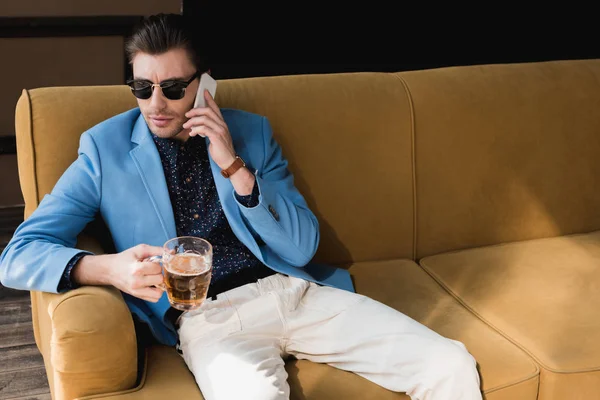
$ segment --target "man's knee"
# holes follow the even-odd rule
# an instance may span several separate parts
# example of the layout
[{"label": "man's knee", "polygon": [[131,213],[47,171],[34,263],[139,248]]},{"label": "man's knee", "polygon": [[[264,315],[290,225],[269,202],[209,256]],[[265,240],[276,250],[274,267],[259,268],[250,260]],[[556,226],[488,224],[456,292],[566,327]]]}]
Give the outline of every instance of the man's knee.
[{"label": "man's knee", "polygon": [[431,350],[428,354],[427,365],[426,367],[430,374],[430,378],[435,382],[448,381],[457,383],[462,382],[469,385],[477,384],[478,386],[480,381],[476,361],[461,342],[451,340],[432,346]]},{"label": "man's knee", "polygon": [[239,377],[235,375],[230,375],[229,384],[209,384],[201,385],[200,388],[206,400],[222,400],[233,399],[256,400],[288,400],[290,395],[289,387],[286,381],[272,381],[263,377],[258,377],[253,383],[244,382],[240,382]]},{"label": "man's knee", "polygon": [[203,373],[197,380],[200,388],[206,400],[222,400],[233,399],[256,400],[289,400],[289,386],[287,382],[287,374],[284,368],[283,361],[272,358],[267,358],[257,363],[253,363],[226,355],[222,355],[203,368]]}]

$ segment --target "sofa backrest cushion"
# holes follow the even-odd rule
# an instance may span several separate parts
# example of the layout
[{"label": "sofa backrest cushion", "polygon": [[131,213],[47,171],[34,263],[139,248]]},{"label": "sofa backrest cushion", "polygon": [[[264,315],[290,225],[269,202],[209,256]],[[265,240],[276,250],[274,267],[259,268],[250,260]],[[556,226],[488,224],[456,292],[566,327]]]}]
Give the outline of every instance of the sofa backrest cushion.
[{"label": "sofa backrest cushion", "polygon": [[417,207],[417,258],[458,249],[529,239],[600,230],[600,60],[571,60],[533,63],[468,66],[405,72],[397,74],[407,85],[414,113]]},{"label": "sofa backrest cushion", "polygon": [[[414,253],[414,206],[411,111],[409,101],[402,82],[393,74],[373,73],[358,73],[252,78],[220,81],[215,99],[221,107],[237,108],[267,116],[271,122],[276,140],[280,143],[298,187],[319,219],[321,231],[321,243],[315,261],[344,265],[353,261],[399,258],[412,258]],[[26,204],[26,216],[30,215],[44,195],[50,192],[61,174],[76,157],[80,133],[105,119],[138,105],[126,85],[121,86],[60,87],[25,90],[17,106],[16,120],[20,177]]]}]

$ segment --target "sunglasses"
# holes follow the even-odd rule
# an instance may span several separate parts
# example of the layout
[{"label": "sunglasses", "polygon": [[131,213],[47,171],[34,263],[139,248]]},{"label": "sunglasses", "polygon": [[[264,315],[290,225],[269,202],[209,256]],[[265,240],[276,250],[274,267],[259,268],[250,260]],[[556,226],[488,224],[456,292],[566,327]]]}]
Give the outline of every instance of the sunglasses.
[{"label": "sunglasses", "polygon": [[149,99],[152,95],[154,87],[160,87],[164,96],[170,100],[178,100],[184,97],[187,86],[200,74],[196,71],[192,77],[188,81],[172,80],[168,80],[155,84],[147,80],[137,80],[135,79],[127,81],[127,85],[130,86],[133,95],[137,98],[145,100]]}]

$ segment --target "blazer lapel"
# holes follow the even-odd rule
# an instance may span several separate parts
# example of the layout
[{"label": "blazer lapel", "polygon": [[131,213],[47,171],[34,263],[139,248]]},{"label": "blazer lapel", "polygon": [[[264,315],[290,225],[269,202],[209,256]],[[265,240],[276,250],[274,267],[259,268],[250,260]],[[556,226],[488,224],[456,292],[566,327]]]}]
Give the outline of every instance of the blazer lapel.
[{"label": "blazer lapel", "polygon": [[[145,121],[140,114],[132,133],[132,141],[138,145],[129,152],[136,166],[151,199],[165,235],[165,241],[177,236],[172,206],[160,157]],[[223,210],[234,233],[253,253],[260,257],[260,250],[253,236],[243,222],[233,195],[233,187],[230,181],[223,177],[217,164],[209,157],[212,173]],[[206,137],[207,147],[210,141]]]},{"label": "blazer lapel", "polygon": [[176,236],[176,229],[172,206],[160,157],[145,121],[141,114],[134,127],[132,135],[132,142],[139,144],[131,150],[130,154],[136,166],[156,212],[165,236],[165,241],[170,239]]}]

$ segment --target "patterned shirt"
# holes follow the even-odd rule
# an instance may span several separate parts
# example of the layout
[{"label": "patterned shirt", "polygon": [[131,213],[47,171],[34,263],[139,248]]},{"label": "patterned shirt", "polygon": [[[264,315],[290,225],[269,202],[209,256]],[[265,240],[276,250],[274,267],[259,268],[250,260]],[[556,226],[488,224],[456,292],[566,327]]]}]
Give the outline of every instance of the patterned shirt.
[{"label": "patterned shirt", "polygon": [[[275,273],[273,270],[263,265],[245,245],[239,241],[231,229],[223,211],[213,178],[205,139],[199,136],[190,137],[185,143],[172,139],[165,139],[152,135],[160,156],[173,209],[178,236],[196,236],[207,240],[213,245],[213,272],[207,297],[212,297],[223,291],[252,282]],[[72,280],[70,274],[73,267],[85,253],[80,253],[74,257],[66,268],[58,288],[60,292],[75,288],[76,284]],[[258,205],[259,190],[256,181],[252,193],[247,196],[236,195],[237,200],[244,206],[251,207]]]}]

